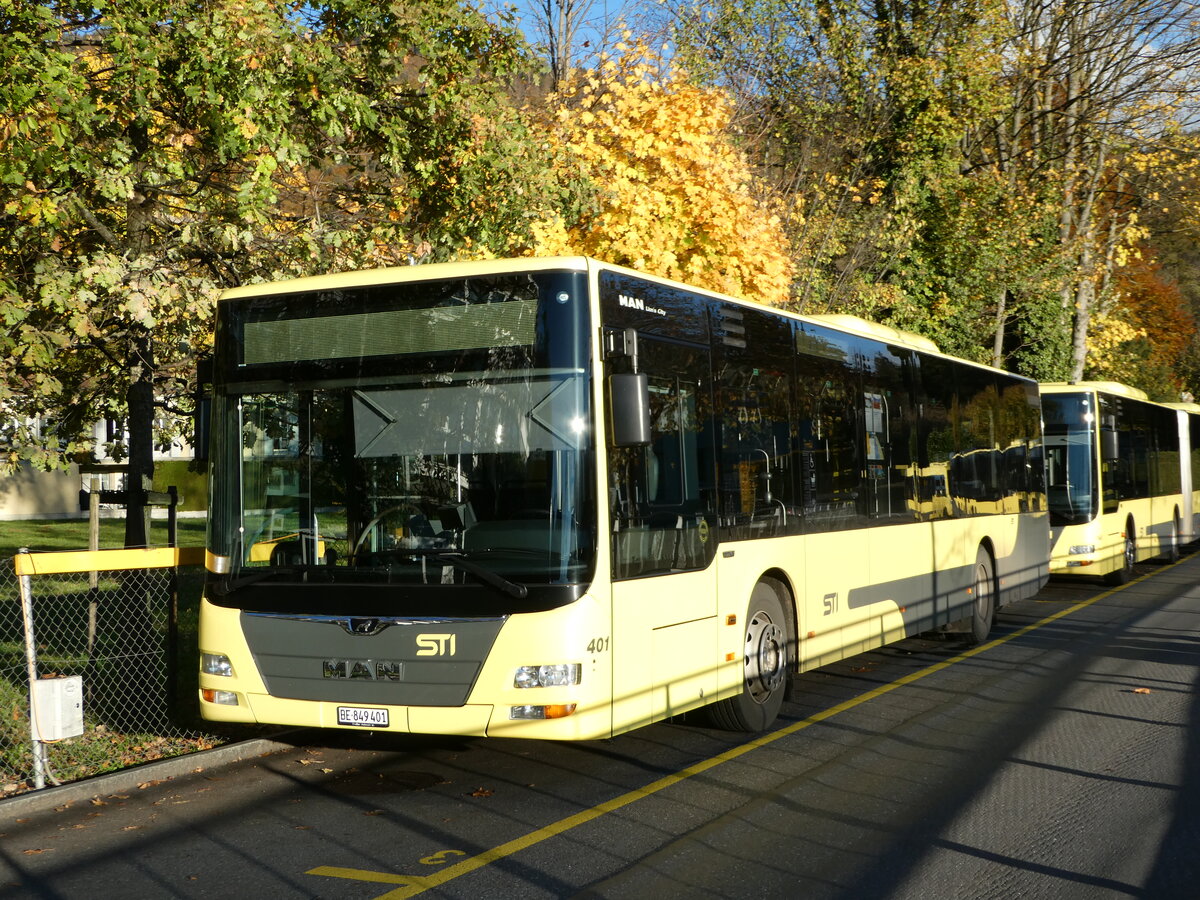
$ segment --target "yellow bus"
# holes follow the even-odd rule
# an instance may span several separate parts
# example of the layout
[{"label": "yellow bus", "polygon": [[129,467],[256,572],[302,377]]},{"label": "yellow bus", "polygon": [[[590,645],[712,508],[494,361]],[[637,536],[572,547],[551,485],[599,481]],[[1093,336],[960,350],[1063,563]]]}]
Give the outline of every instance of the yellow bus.
[{"label": "yellow bus", "polygon": [[[1176,559],[1185,533],[1184,514],[1188,510],[1187,530],[1192,532],[1192,488],[1189,413],[1151,400],[1140,390],[1112,381],[1041,384],[1045,437],[1046,464],[1053,542],[1051,574],[1101,576],[1114,585],[1129,581],[1136,562],[1160,556]],[[1184,481],[1189,486],[1185,502]]]},{"label": "yellow bus", "polygon": [[762,730],[776,718],[790,675],[934,628],[986,639],[997,606],[1033,595],[1047,579],[1049,529],[1036,382],[942,355],[931,342],[856,320],[801,317],[580,257],[429,265],[304,279],[232,290],[219,302],[214,362],[208,574],[200,619],[201,709],[212,720],[468,735],[594,740],[701,707],[723,727]]},{"label": "yellow bus", "polygon": [[1181,491],[1182,499],[1181,522],[1182,526],[1178,542],[1185,545],[1200,540],[1200,404],[1193,402],[1177,402],[1164,404],[1176,410],[1179,422],[1181,462]]}]

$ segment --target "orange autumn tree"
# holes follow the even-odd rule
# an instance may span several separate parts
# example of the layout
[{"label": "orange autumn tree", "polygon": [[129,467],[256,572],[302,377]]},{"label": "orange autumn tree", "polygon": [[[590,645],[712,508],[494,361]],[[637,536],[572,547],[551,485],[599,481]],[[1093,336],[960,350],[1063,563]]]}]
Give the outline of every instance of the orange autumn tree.
[{"label": "orange autumn tree", "polygon": [[1095,378],[1104,378],[1126,382],[1147,391],[1153,400],[1174,401],[1179,399],[1182,386],[1178,375],[1197,335],[1196,323],[1179,288],[1155,260],[1144,258],[1133,262],[1121,271],[1117,280],[1117,302],[1112,309],[1101,313],[1094,333],[1089,338],[1087,376]]},{"label": "orange autumn tree", "polygon": [[547,104],[548,130],[562,161],[564,181],[582,178],[596,187],[595,204],[572,221],[560,219],[540,223],[531,252],[542,254],[579,253],[714,290],[775,305],[787,302],[793,274],[782,224],[770,201],[758,193],[746,158],[733,141],[730,101],[722,91],[697,85],[683,71],[643,45],[618,45],[619,56],[602,58],[596,69],[573,70]]}]

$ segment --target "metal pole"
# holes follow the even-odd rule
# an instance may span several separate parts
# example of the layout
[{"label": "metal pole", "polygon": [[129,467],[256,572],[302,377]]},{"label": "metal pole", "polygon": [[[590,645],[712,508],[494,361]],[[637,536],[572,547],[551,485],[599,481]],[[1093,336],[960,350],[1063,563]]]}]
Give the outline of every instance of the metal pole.
[{"label": "metal pole", "polygon": [[[89,573],[89,591],[87,637],[87,649],[88,653],[87,672],[88,676],[85,693],[90,701],[90,692],[93,681],[93,672],[97,634],[99,590],[98,585],[98,572],[94,570]],[[89,497],[89,550],[95,551],[99,549],[99,503],[101,488],[100,477],[91,478]]]},{"label": "metal pole", "polygon": [[[178,625],[179,589],[178,567],[174,566],[169,570],[168,581],[168,628],[166,654],[167,676],[167,717],[173,721],[178,714],[179,681],[178,648],[179,636]],[[177,521],[178,489],[171,485],[168,489],[169,496],[168,519],[168,545],[173,548],[178,547]]]},{"label": "metal pole", "polygon": [[[22,574],[19,579],[25,639],[26,656],[29,686],[29,714],[33,763],[34,789],[41,789],[45,787],[45,769],[44,746],[39,739],[39,727],[34,695],[37,678],[37,664],[33,617],[31,578],[28,574]],[[28,548],[21,548],[18,554],[29,554]]]}]

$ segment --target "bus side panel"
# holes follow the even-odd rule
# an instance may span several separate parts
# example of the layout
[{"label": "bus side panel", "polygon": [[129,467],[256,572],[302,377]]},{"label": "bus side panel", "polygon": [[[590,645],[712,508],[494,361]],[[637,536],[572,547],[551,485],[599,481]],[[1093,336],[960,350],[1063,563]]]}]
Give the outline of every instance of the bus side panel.
[{"label": "bus side panel", "polygon": [[997,607],[1034,597],[1048,581],[1051,538],[1047,512],[1035,513],[1024,513],[998,520],[1006,524],[1001,528],[992,528],[989,533],[995,551],[999,594]]},{"label": "bus side panel", "polygon": [[1130,499],[1121,501],[1116,512],[1102,514],[1101,545],[1097,547],[1097,554],[1103,553],[1105,557],[1101,563],[1106,573],[1122,567],[1126,526],[1131,519],[1134,524],[1134,540],[1136,551],[1136,560],[1140,562],[1158,556],[1167,549],[1176,511],[1182,506],[1181,495],[1175,494],[1170,496]]},{"label": "bus side panel", "polygon": [[799,651],[802,671],[821,666],[865,651],[874,647],[872,618],[879,613],[869,601],[858,602],[857,598],[871,596],[871,568],[866,537],[861,530],[814,533],[805,537],[805,557],[803,597],[800,614]]},{"label": "bus side panel", "polygon": [[935,589],[936,578],[932,570],[935,559],[933,530],[929,522],[914,522],[909,524],[871,527],[858,540],[869,549],[870,586],[849,593],[849,605],[854,609],[866,606],[871,616],[869,645],[875,647],[929,630],[944,623],[946,610],[939,604]]},{"label": "bus side panel", "polygon": [[1043,512],[1008,515],[980,516],[934,521],[935,593],[940,626],[964,620],[973,614],[975,565],[982,548],[990,554],[995,568],[998,607],[1034,596],[1048,580],[1049,570],[1047,559],[1050,540],[1047,514]]},{"label": "bus side panel", "polygon": [[934,596],[939,615],[938,626],[960,621],[971,613],[972,596],[969,592],[974,586],[974,569],[981,538],[986,531],[988,519],[967,517],[933,521]]},{"label": "bus side panel", "polygon": [[1151,512],[1144,526],[1136,519],[1138,535],[1138,560],[1149,559],[1166,553],[1170,550],[1172,541],[1176,539],[1176,528],[1181,532],[1185,529],[1183,522],[1184,498],[1182,494],[1170,494],[1172,495],[1150,498]]},{"label": "bus side panel", "polygon": [[705,570],[616,581],[612,586],[613,655],[613,704],[614,730],[620,732],[666,718],[711,701],[717,691],[716,604],[716,567],[710,564]]}]

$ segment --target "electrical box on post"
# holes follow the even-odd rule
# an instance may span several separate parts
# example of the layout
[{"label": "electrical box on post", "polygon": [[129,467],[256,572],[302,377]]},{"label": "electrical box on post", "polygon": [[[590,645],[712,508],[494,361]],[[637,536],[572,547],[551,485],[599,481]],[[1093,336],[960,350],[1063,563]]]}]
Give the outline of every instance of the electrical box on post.
[{"label": "electrical box on post", "polygon": [[39,678],[34,681],[32,696],[33,708],[32,714],[33,738],[42,741],[55,741],[82,735],[84,730],[82,676],[68,676],[59,678]]}]

